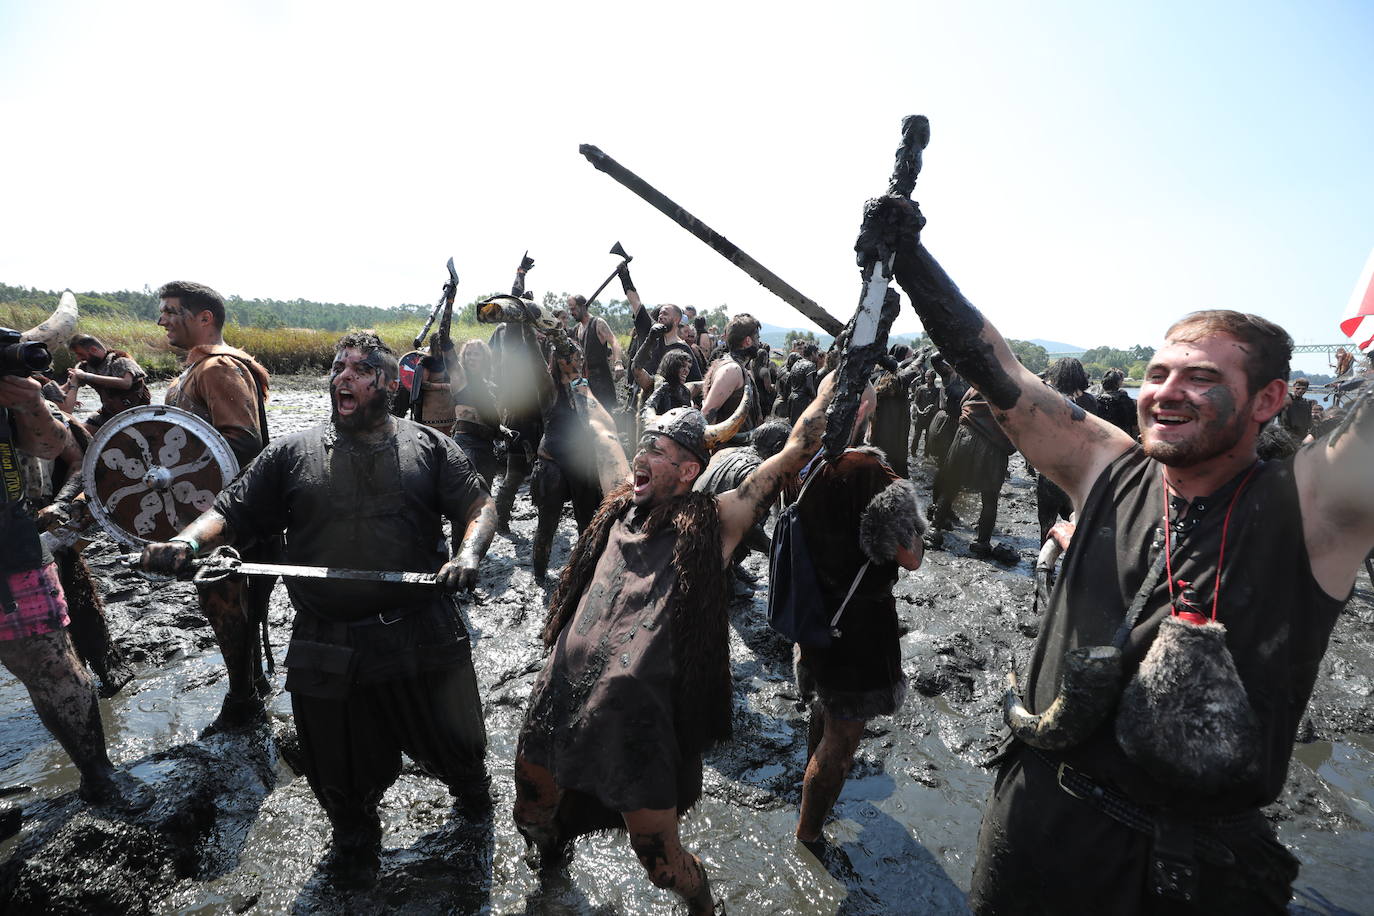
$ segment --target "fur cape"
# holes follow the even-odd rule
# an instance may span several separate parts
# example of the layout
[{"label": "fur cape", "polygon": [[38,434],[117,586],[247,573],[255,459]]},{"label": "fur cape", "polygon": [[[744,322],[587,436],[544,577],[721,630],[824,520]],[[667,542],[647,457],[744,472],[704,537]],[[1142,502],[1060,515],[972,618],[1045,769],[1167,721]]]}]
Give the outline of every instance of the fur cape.
[{"label": "fur cape", "polygon": [[[678,532],[672,559],[678,578],[671,618],[674,723],[680,751],[685,756],[697,755],[731,735],[732,684],[729,661],[727,580],[721,554],[721,526],[715,497],[691,491],[651,510],[642,530],[651,534],[670,526]],[[552,647],[563,629],[568,625],[604,551],[612,525],[633,509],[631,484],[626,484],[609,494],[586,530],[580,535],[555,590],[542,636],[546,647]]]}]

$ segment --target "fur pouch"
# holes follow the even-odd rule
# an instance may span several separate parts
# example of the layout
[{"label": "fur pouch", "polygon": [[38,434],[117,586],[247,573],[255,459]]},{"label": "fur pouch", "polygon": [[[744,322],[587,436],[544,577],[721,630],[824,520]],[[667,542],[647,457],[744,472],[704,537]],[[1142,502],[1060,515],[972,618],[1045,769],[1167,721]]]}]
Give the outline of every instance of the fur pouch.
[{"label": "fur pouch", "polygon": [[862,514],[859,539],[862,550],[869,559],[878,563],[893,563],[899,548],[913,549],[927,528],[927,522],[921,510],[916,490],[909,480],[902,479],[891,483],[872,498]]},{"label": "fur pouch", "polygon": [[1163,621],[1149,651],[1123,693],[1116,718],[1116,741],[1129,759],[1162,783],[1202,793],[1214,793],[1254,766],[1260,750],[1260,727],[1226,644],[1226,628],[1217,622],[1194,624],[1173,615]]}]

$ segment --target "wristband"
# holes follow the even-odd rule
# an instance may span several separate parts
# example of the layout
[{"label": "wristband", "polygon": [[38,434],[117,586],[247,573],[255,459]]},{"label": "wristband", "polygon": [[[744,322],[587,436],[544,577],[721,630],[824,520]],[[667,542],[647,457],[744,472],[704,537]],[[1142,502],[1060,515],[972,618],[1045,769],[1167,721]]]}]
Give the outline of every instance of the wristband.
[{"label": "wristband", "polygon": [[193,556],[198,554],[200,545],[198,541],[193,538],[186,536],[178,536],[170,539],[169,543],[173,543],[180,542],[188,545]]}]

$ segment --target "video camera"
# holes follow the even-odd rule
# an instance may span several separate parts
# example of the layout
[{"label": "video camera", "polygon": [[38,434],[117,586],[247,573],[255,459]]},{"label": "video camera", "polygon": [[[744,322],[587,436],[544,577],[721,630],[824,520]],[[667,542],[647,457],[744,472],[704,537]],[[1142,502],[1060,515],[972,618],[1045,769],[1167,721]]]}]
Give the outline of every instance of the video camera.
[{"label": "video camera", "polygon": [[524,324],[549,340],[556,354],[565,360],[577,352],[576,344],[570,339],[561,321],[551,315],[545,315],[543,309],[533,301],[510,295],[498,294],[476,303],[476,315],[478,322],[491,324],[510,323]]},{"label": "video camera", "polygon": [[0,376],[27,376],[35,372],[41,372],[50,368],[52,364],[51,354],[44,343],[33,341],[25,341],[21,332],[8,328],[0,328]]}]

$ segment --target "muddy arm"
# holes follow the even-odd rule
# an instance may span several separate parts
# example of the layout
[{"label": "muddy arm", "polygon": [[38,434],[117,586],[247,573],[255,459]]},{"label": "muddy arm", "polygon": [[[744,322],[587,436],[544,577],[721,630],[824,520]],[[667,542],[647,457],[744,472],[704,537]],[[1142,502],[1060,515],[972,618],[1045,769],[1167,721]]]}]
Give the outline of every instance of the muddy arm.
[{"label": "muddy arm", "polygon": [[592,434],[600,485],[604,497],[630,480],[630,468],[620,441],[614,420],[597,398],[591,395],[589,386],[583,385],[573,388],[574,396],[579,399],[579,409],[587,418]]},{"label": "muddy arm", "polygon": [[483,491],[480,496],[471,503],[463,527],[463,537],[452,559],[444,564],[437,575],[448,590],[471,589],[476,585],[480,563],[492,542],[497,525],[495,504]]},{"label": "muddy arm", "polygon": [[190,568],[190,562],[196,555],[208,553],[216,547],[234,543],[234,532],[227,519],[215,509],[209,509],[168,542],[147,544],[144,548],[140,560],[140,568],[150,572],[178,575]]},{"label": "muddy arm", "polygon": [[71,440],[66,426],[48,411],[43,400],[41,384],[33,378],[16,376],[0,376],[0,406],[9,408],[17,429],[16,444],[20,450],[41,459],[54,459],[60,456]]},{"label": "muddy arm", "polygon": [[990,402],[994,415],[1015,444],[1035,466],[1066,491],[1079,508],[1102,469],[1134,443],[1130,436],[1052,391],[1018,361],[998,330],[971,304],[917,238],[923,220],[914,204],[902,198],[888,198],[888,205],[903,208],[904,214],[894,268],[895,277],[911,300],[922,323],[944,358]]},{"label": "muddy arm", "polygon": [[797,474],[816,454],[820,448],[826,425],[826,409],[834,396],[835,378],[833,373],[821,382],[819,393],[796,423],[783,449],[776,455],[766,460],[735,489],[717,497],[721,522],[723,557],[727,563],[741,539],[773,503],[785,480]]},{"label": "muddy arm", "polygon": [[1348,595],[1363,561],[1374,546],[1374,385],[1366,385],[1350,406],[1340,425],[1325,437],[1303,447],[1293,461],[1306,543],[1314,577],[1328,594],[1340,598]]}]

